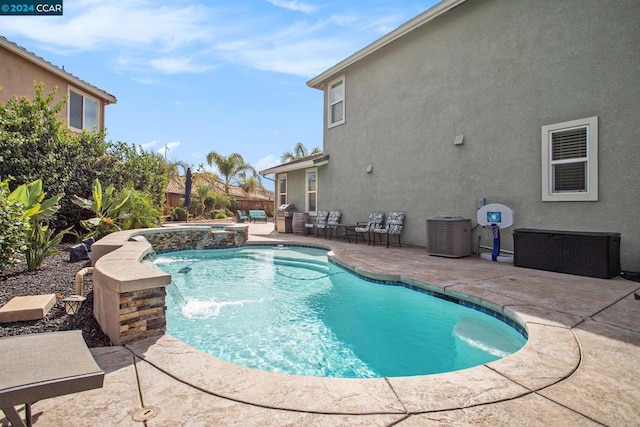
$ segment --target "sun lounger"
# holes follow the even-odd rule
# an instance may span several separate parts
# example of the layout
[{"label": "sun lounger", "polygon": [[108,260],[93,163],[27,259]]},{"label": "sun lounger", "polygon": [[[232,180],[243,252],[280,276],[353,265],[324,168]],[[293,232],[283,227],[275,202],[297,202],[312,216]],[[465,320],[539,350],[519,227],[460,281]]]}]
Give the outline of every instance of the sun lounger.
[{"label": "sun lounger", "polygon": [[14,407],[25,403],[26,425],[31,425],[31,404],[40,400],[102,387],[105,374],[98,366],[83,340],[81,330],[34,334],[0,338],[0,407],[7,419],[14,427],[25,425]]}]

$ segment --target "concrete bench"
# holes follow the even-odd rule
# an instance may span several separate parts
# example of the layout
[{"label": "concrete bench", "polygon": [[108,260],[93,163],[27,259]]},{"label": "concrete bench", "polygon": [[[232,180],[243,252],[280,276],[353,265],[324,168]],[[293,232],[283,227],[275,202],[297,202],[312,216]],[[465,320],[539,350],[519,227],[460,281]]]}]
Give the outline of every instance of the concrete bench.
[{"label": "concrete bench", "polygon": [[10,301],[0,308],[0,323],[6,323],[41,319],[45,317],[56,302],[55,294],[46,294],[44,295],[22,296],[12,298]]}]

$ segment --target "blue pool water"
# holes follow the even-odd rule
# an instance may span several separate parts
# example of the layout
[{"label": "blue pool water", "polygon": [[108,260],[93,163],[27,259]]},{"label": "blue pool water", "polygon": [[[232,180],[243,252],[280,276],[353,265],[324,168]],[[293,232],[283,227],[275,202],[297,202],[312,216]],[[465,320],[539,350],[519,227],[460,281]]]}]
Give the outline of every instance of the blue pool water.
[{"label": "blue pool water", "polygon": [[513,327],[486,313],[397,284],[376,283],[359,277],[328,261],[325,251],[311,248],[247,246],[233,249],[180,251],[160,254],[154,264],[172,275],[173,282],[167,289],[167,329],[170,334],[199,349],[217,357],[246,367],[298,375],[357,378],[408,376],[447,372],[483,364],[511,354],[523,346],[527,339]]}]

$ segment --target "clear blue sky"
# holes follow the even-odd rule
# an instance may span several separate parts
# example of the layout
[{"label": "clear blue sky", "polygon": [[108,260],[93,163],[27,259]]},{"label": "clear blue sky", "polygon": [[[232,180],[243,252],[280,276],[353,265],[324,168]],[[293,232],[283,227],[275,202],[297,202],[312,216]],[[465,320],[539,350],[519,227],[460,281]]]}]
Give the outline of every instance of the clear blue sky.
[{"label": "clear blue sky", "polygon": [[285,0],[145,1],[64,0],[64,16],[0,16],[0,34],[30,51],[115,96],[119,102],[106,108],[107,139],[141,145],[149,151],[167,152],[168,160],[181,160],[196,167],[206,163],[206,154],[213,150],[225,155],[237,152],[259,170],[278,164],[280,156],[300,141],[310,149],[322,146],[322,92],[305,86],[307,81],[435,4],[438,0]]}]

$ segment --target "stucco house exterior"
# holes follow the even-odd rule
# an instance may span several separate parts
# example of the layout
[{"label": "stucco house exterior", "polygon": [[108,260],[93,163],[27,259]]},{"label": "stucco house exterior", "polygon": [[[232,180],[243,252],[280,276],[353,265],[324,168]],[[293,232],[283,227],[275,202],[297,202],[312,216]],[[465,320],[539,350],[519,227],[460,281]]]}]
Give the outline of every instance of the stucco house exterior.
[{"label": "stucco house exterior", "polygon": [[[261,172],[276,178],[276,205],[287,201],[306,211],[341,209],[343,224],[364,220],[371,211],[405,211],[406,217],[402,241],[416,246],[426,246],[426,218],[444,215],[470,217],[475,227],[479,200],[507,205],[515,211],[514,226],[502,233],[502,245],[505,250],[513,249],[512,230],[518,228],[621,233],[621,264],[623,271],[640,272],[640,133],[637,123],[640,112],[640,5],[637,0],[545,0],[533,1],[493,0],[445,0],[310,80],[307,86],[324,92],[323,159],[318,165],[311,157],[296,164],[285,164]],[[316,204],[312,209],[306,201],[312,190]],[[481,232],[474,227],[472,242]]]},{"label": "stucco house exterior", "polygon": [[67,106],[60,114],[60,119],[65,121],[72,130],[78,132],[82,130],[105,129],[105,106],[116,103],[117,99],[112,95],[84,81],[3,37],[0,35],[0,87],[0,103],[5,103],[14,96],[25,96],[32,100],[34,95],[34,82],[43,82],[46,95],[57,86],[56,103],[60,101],[64,96],[68,96]]}]

